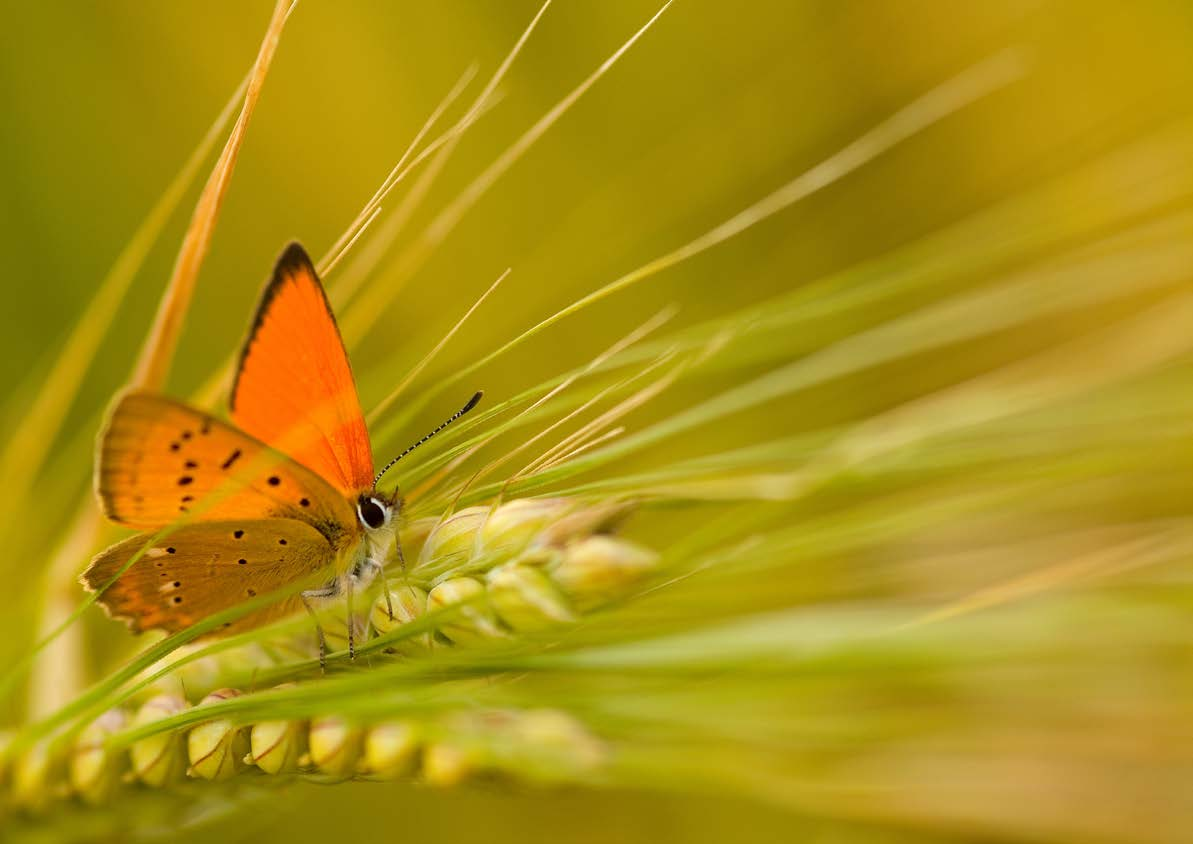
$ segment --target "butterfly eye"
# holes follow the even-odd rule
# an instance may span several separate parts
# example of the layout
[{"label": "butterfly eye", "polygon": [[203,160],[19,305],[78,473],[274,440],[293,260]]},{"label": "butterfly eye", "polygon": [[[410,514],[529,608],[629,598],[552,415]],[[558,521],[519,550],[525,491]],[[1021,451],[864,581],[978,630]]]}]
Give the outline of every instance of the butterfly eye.
[{"label": "butterfly eye", "polygon": [[380,528],[385,524],[386,518],[386,512],[384,507],[380,502],[375,499],[362,497],[358,503],[358,511],[359,517],[362,523],[369,528],[374,529]]}]

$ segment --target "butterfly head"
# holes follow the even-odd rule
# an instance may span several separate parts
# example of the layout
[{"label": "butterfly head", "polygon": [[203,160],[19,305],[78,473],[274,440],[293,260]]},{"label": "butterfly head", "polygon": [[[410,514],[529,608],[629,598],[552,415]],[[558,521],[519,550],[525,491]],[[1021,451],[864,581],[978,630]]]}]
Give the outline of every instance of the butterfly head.
[{"label": "butterfly head", "polygon": [[357,518],[363,528],[367,531],[375,531],[387,529],[391,526],[398,511],[398,498],[396,489],[393,494],[393,499],[389,498],[383,493],[374,490],[368,493],[362,493],[358,498],[356,505]]},{"label": "butterfly head", "polygon": [[[396,488],[391,495],[372,489],[360,493],[357,498],[355,509],[362,536],[364,556],[352,573],[359,578],[365,573],[360,564],[368,559],[377,563],[390,559],[396,548],[398,559],[402,559],[400,546],[398,542],[398,520],[401,504],[401,500]],[[366,581],[358,585],[367,585]]]}]

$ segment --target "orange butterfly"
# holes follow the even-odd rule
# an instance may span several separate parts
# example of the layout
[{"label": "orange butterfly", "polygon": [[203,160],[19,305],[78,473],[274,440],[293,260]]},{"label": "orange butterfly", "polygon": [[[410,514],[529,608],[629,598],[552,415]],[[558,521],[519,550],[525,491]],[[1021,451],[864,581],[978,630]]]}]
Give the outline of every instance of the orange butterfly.
[{"label": "orange butterfly", "polygon": [[[230,402],[232,425],[164,396],[134,390],[118,398],[99,440],[95,486],[105,516],[118,523],[152,533],[181,520],[162,540],[145,549],[152,537],[141,534],[114,545],[95,557],[81,579],[90,591],[100,591],[136,555],[146,549],[98,598],[111,616],[125,620],[132,630],[160,629],[173,632],[255,596],[268,594],[327,572],[325,586],[300,592],[224,625],[221,633],[240,632],[321,600],[326,601],[368,589],[395,551],[400,560],[396,521],[402,502],[396,490],[388,496],[375,490],[377,481],[396,461],[475,406],[482,394],[476,393],[466,406],[375,475],[371,446],[345,349],[321,284],[305,251],[295,242],[283,252],[264,291],[241,354]],[[326,647],[319,629],[320,655]]]}]

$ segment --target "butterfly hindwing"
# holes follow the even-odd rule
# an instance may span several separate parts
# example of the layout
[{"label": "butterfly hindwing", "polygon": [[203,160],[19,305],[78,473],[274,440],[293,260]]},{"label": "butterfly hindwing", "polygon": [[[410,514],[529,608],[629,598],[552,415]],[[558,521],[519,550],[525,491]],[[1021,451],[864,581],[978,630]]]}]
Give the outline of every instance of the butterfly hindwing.
[{"label": "butterfly hindwing", "polygon": [[301,606],[296,584],[331,566],[336,554],[326,538],[307,523],[288,519],[210,521],[180,526],[146,548],[153,538],[139,534],[110,547],[95,558],[81,579],[90,592],[102,589],[138,552],[145,551],[98,599],[112,617],[124,619],[135,633],[152,628],[175,632],[236,604],[295,585],[295,593],[220,628],[214,633],[231,633],[247,630],[291,612]]},{"label": "butterfly hindwing", "polygon": [[114,521],[140,529],[157,529],[183,518],[206,519],[246,519],[283,518],[308,523],[338,547],[355,527],[356,520],[349,501],[314,473],[220,420],[155,393],[131,392],[122,396],[113,409],[99,445],[97,489],[105,514]]},{"label": "butterfly hindwing", "polygon": [[231,400],[232,420],[247,433],[289,455],[319,475],[347,495],[372,487],[373,459],[368,435],[348,359],[323,289],[308,256],[299,244],[291,244],[283,253],[264,292],[241,356]]}]

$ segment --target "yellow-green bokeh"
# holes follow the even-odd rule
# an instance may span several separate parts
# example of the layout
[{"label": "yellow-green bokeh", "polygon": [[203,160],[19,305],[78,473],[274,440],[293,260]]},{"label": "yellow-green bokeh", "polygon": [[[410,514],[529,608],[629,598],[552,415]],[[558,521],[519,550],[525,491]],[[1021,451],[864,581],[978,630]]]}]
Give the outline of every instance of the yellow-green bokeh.
[{"label": "yellow-green bokeh", "polygon": [[[506,397],[585,360],[662,308],[679,304],[676,325],[690,325],[840,273],[1166,131],[1186,130],[1193,107],[1192,12],[1181,2],[839,2],[678,0],[640,42],[497,182],[363,333],[347,336],[364,404],[376,404],[507,266],[513,274],[421,380],[429,384],[603,284],[691,240],[812,167],[941,81],[1008,47],[1024,62],[1025,77],[731,241],[587,310],[491,365],[456,395],[442,397],[407,428],[374,445],[380,459],[407,445],[475,388]],[[270,13],[271,2],[58,2],[6,4],[0,66],[0,251],[6,262],[0,322],[0,378],[8,427],[15,425],[108,267],[248,70]],[[188,397],[239,343],[265,275],[285,242],[296,237],[319,256],[345,229],[445,93],[473,62],[486,80],[538,9],[535,0],[453,0],[435,3],[302,0],[287,26],[204,266],[168,390]],[[795,818],[751,804],[610,794],[511,797],[518,811],[496,811],[488,794],[430,801],[451,819],[437,824],[414,791],[356,785],[310,802],[282,791],[268,798],[289,841],[337,835],[446,840],[473,833],[487,840],[720,840],[750,811],[761,840],[782,840]],[[29,486],[37,505],[0,498],[5,507],[28,513],[0,565],[7,591],[0,661],[14,660],[32,645],[41,569],[89,483],[91,441],[105,404],[126,379],[159,301],[193,200],[187,200],[151,253],[78,393],[44,474]],[[392,250],[397,256],[474,177],[602,62],[658,9],[652,1],[562,2],[549,10],[501,87],[503,98],[469,133]],[[1039,327],[973,356],[881,374],[811,405],[782,400],[661,447],[676,454],[703,453],[871,416],[909,397],[1042,345],[1052,328]],[[1121,201],[1105,184],[1044,211],[1060,219]],[[653,415],[749,373],[733,372],[662,399]],[[1166,176],[1163,163],[1129,172],[1118,187],[1123,198]],[[269,826],[245,824],[246,840],[274,840]],[[552,805],[549,823],[536,823],[539,800]],[[331,820],[331,802],[352,821]],[[391,285],[384,268],[369,284]],[[603,835],[600,816],[619,817]]]}]

